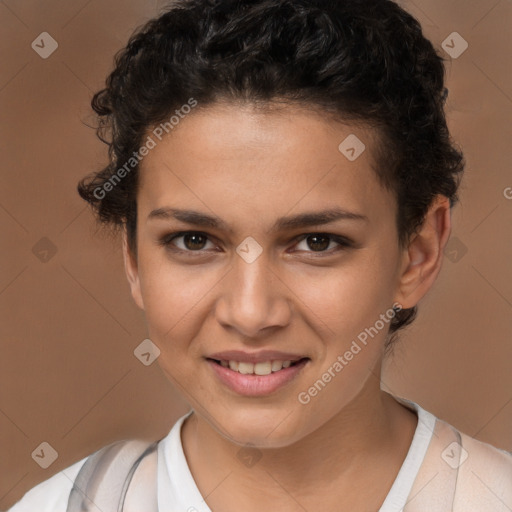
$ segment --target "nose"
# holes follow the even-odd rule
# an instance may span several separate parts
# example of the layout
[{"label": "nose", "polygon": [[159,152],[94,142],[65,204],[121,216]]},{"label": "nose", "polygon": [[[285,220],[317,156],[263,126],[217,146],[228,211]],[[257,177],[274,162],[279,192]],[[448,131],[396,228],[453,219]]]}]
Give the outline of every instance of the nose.
[{"label": "nose", "polygon": [[276,270],[271,268],[263,253],[257,260],[249,263],[238,257],[223,281],[223,286],[215,309],[217,321],[224,327],[235,330],[244,337],[255,339],[268,335],[268,331],[284,327],[291,321],[292,309],[291,292],[278,275]]}]

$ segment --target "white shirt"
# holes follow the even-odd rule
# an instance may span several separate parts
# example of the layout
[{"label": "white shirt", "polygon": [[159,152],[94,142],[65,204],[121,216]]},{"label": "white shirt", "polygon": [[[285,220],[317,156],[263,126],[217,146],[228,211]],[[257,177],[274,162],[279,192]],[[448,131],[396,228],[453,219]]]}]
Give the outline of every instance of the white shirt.
[{"label": "white shirt", "polygon": [[[413,402],[395,397],[399,401],[417,413],[418,423],[409,450],[396,478],[384,502],[378,512],[449,512],[456,510],[467,512],[512,512],[512,454],[466,436]],[[199,492],[186,460],[181,441],[181,426],[192,411],[179,418],[158,446],[158,507],[161,512],[212,512]],[[85,461],[86,457],[32,488],[8,512],[66,512],[68,498],[75,478]]]}]

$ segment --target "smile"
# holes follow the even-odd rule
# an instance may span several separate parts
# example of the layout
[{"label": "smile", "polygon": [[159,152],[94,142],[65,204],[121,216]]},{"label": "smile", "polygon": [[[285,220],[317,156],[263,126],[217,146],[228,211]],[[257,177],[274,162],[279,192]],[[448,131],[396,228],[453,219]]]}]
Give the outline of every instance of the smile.
[{"label": "smile", "polygon": [[262,361],[255,363],[232,360],[219,360],[208,358],[206,359],[218,380],[223,384],[236,393],[242,395],[255,397],[268,395],[275,392],[296,378],[311,359],[305,357],[297,360],[274,360]]},{"label": "smile", "polygon": [[289,367],[294,364],[301,360],[289,361],[291,360],[284,361],[280,360],[266,361],[256,363],[236,361],[234,360],[213,360],[222,366],[246,375],[252,374],[261,376],[268,375],[274,372],[276,372]]}]

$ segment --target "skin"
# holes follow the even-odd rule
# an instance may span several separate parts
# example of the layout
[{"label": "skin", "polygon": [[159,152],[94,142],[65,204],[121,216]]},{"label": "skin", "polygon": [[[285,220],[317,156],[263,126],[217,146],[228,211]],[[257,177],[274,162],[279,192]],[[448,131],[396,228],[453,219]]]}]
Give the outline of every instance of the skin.
[{"label": "skin", "polygon": [[[143,159],[138,193],[137,258],[129,250],[125,235],[123,246],[126,273],[135,302],[145,313],[149,336],[161,351],[158,361],[166,376],[181,390],[195,412],[182,428],[182,442],[192,475],[212,511],[377,510],[385,498],[408,451],[417,423],[417,416],[380,389],[380,373],[388,324],[306,405],[298,402],[298,393],[306,391],[346,351],[360,332],[371,326],[397,301],[404,309],[416,305],[433,284],[441,267],[442,252],[450,233],[450,209],[448,199],[439,197],[433,202],[424,223],[407,247],[399,247],[396,226],[397,203],[392,192],[382,187],[376,175],[373,154],[378,134],[368,127],[339,123],[299,106],[260,110],[251,105],[218,104],[193,111]],[[236,394],[219,381],[204,357],[214,352],[233,349],[252,351],[268,348],[301,354],[311,359],[295,379],[267,397],[247,397]],[[278,217],[323,210],[332,206],[364,216],[365,220],[342,219],[323,225],[302,227],[276,232],[269,230]],[[147,218],[152,210],[167,207],[190,209],[222,218],[228,229],[200,227],[169,218]],[[337,148],[350,133],[365,143],[367,149],[352,163]],[[250,235],[263,249],[255,262],[247,263],[235,250]],[[181,237],[166,247],[158,241],[179,230],[207,234],[199,242]],[[338,235],[352,241],[347,248],[332,240],[325,247],[306,236],[320,233]],[[243,446],[250,446],[261,458],[249,468],[237,456]]]}]

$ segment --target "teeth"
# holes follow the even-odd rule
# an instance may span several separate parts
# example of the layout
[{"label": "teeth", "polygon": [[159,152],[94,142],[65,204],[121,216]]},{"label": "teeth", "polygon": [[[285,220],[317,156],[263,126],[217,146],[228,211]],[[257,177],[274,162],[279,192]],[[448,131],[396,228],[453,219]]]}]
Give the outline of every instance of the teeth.
[{"label": "teeth", "polygon": [[250,374],[254,373],[254,365],[253,363],[239,362],[238,365],[238,372],[242,374]]},{"label": "teeth", "polygon": [[272,373],[272,363],[269,361],[265,362],[260,362],[254,365],[254,373],[257,375],[268,375]]},{"label": "teeth", "polygon": [[219,362],[224,367],[229,367],[232,371],[237,371],[242,374],[253,374],[263,376],[268,375],[281,369],[290,367],[292,362],[290,360],[286,361],[282,361],[278,360],[253,363],[233,361],[234,360],[226,361],[223,360]]},{"label": "teeth", "polygon": [[272,372],[279,371],[283,366],[283,362],[281,361],[272,361],[272,365],[271,368]]}]

